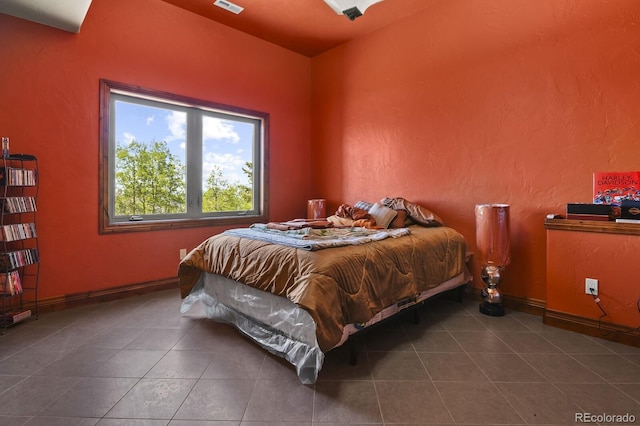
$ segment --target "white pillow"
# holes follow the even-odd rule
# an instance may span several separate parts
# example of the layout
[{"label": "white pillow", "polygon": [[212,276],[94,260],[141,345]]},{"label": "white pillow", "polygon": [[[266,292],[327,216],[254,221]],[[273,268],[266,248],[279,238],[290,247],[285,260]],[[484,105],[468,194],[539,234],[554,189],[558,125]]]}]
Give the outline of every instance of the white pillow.
[{"label": "white pillow", "polygon": [[396,216],[398,211],[387,207],[381,204],[376,202],[367,212],[375,219],[377,227],[378,226],[386,229]]}]

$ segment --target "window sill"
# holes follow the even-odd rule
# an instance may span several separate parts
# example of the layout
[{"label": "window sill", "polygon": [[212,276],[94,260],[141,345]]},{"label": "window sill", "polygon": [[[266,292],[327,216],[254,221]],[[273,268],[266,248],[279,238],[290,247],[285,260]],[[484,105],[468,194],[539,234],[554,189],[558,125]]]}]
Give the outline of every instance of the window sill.
[{"label": "window sill", "polygon": [[236,226],[240,227],[250,225],[254,223],[266,222],[266,216],[244,216],[242,217],[216,218],[182,219],[160,220],[147,220],[127,222],[118,222],[105,225],[100,224],[100,234],[106,234],[136,232],[144,232],[166,230],[171,230],[202,227],[227,226]]}]

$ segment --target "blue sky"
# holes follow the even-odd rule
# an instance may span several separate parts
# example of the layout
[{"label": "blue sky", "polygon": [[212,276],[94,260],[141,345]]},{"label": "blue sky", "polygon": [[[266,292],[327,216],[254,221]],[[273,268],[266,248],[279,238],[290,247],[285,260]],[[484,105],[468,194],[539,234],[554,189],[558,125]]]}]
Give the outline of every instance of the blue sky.
[{"label": "blue sky", "polygon": [[[153,141],[166,141],[171,153],[176,155],[185,163],[186,113],[167,109],[117,101],[116,106],[116,141],[118,145],[127,144],[134,140],[143,143],[149,143]],[[238,183],[248,184],[247,176],[241,171],[245,163],[252,160],[253,126],[247,123],[220,119],[213,117],[203,117],[203,182],[207,178],[215,164],[221,169],[225,178],[231,183]]]}]

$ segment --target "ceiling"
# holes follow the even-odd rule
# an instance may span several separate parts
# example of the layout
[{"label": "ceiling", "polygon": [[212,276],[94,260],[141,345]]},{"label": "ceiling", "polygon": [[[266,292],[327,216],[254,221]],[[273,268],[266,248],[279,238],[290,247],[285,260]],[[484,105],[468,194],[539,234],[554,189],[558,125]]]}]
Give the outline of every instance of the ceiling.
[{"label": "ceiling", "polygon": [[[228,0],[232,3],[245,9],[238,15],[214,5],[214,0],[156,0],[165,2],[194,13],[309,57],[312,57],[336,46],[377,30],[430,7],[439,0],[386,0],[371,6],[366,10],[364,15],[352,21],[342,15],[338,15],[322,0]],[[37,22],[72,32],[79,32],[92,0],[0,0],[0,12]]]},{"label": "ceiling", "polygon": [[162,0],[197,14],[299,53],[306,56],[312,57],[345,42],[377,30],[403,18],[419,12],[432,6],[435,0],[388,0],[372,5],[366,10],[364,15],[352,21],[342,15],[338,15],[322,0],[228,0],[234,4],[243,7],[244,11],[237,15],[219,7],[213,5],[214,0]]},{"label": "ceiling", "polygon": [[92,0],[0,0],[0,13],[3,13],[58,28],[67,31],[77,33],[80,29]]}]

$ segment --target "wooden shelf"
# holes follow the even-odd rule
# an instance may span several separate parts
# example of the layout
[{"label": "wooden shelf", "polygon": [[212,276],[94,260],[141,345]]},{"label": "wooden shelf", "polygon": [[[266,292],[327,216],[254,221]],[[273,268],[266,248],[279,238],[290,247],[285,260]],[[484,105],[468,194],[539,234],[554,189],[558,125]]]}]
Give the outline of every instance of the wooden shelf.
[{"label": "wooden shelf", "polygon": [[638,224],[630,223],[620,223],[612,221],[597,221],[579,220],[557,219],[545,219],[544,224],[546,229],[551,230],[604,233],[631,235],[640,235],[640,221]]}]

